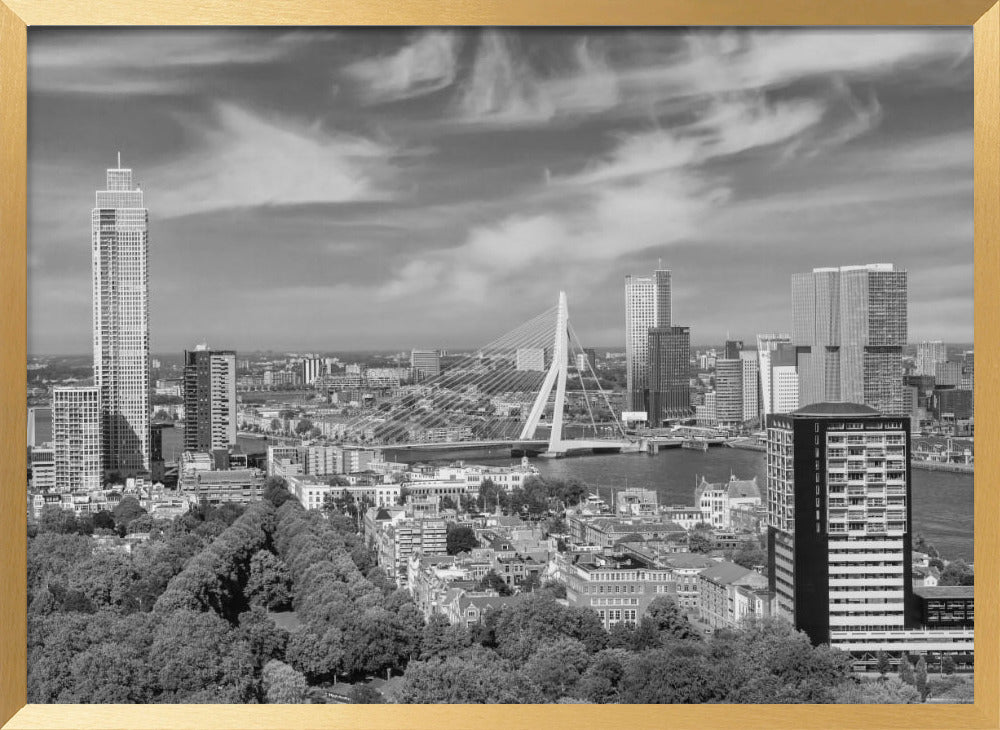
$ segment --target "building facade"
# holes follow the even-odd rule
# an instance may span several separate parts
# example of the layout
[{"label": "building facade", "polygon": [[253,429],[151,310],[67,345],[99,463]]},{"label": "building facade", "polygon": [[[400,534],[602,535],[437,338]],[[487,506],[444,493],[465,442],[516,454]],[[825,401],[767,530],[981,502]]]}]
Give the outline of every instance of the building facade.
[{"label": "building facade", "polygon": [[688,418],[692,413],[690,390],[690,329],[686,327],[651,327],[648,332],[648,381],[649,391],[647,420],[650,426],[658,426],[668,419]]},{"label": "building facade", "polygon": [[106,189],[96,191],[96,205],[92,212],[93,350],[94,383],[99,390],[102,411],[102,467],[126,473],[149,471],[149,444],[150,434],[148,296],[148,210],[144,207],[143,192],[134,183],[131,169],[119,166],[107,170]]},{"label": "building facade", "polygon": [[740,356],[742,375],[743,422],[747,423],[754,422],[758,420],[760,405],[760,395],[759,366],[757,353],[753,351],[741,351]]},{"label": "building facade", "polygon": [[734,359],[720,358],[716,360],[715,380],[716,384],[716,397],[715,410],[716,423],[725,426],[741,426],[744,420],[743,385],[743,361],[738,357]]},{"label": "building facade", "polygon": [[778,349],[779,345],[791,343],[791,336],[784,333],[766,333],[757,335],[757,356],[760,387],[759,404],[759,420],[762,427],[766,422],[766,417],[774,411],[773,402],[773,387],[772,354]]},{"label": "building facade", "polygon": [[52,454],[54,470],[54,490],[60,493],[87,492],[101,488],[103,475],[101,430],[102,424],[102,412],[100,400],[100,389],[95,386],[81,387],[58,387],[53,389],[52,416]]},{"label": "building facade", "polygon": [[910,467],[910,431],[908,418],[881,415],[876,409],[859,404],[821,403],[800,408],[790,414],[770,416],[767,433],[767,492],[770,589],[776,594],[776,613],[789,619],[815,643],[833,643],[850,631],[895,631],[909,628],[907,609],[911,602]]},{"label": "building facade", "polygon": [[907,272],[897,269],[891,264],[864,265],[814,269],[811,273],[794,274],[792,278],[793,340],[796,347],[799,378],[800,403],[847,402],[862,403],[888,415],[907,415],[902,378],[902,353],[907,337]]},{"label": "building facade", "polygon": [[201,344],[194,351],[184,351],[184,372],[183,377],[185,416],[184,446],[187,451],[208,451],[227,448],[236,443],[237,427],[236,404],[236,372],[234,351],[214,351]]},{"label": "building facade", "polygon": [[671,271],[662,269],[654,272],[652,277],[626,275],[625,280],[626,328],[626,378],[625,411],[647,411],[647,398],[649,367],[649,333],[651,328],[669,328],[671,324]]},{"label": "building facade", "polygon": [[938,363],[942,363],[947,360],[947,356],[945,344],[941,340],[936,341],[925,341],[918,344],[917,347],[915,361],[915,375],[927,375],[934,376],[936,372],[936,367]]},{"label": "building facade", "polygon": [[440,374],[441,370],[441,366],[440,362],[441,358],[439,351],[435,350],[423,350],[415,349],[411,351],[411,365],[414,379],[420,380],[434,377]]}]

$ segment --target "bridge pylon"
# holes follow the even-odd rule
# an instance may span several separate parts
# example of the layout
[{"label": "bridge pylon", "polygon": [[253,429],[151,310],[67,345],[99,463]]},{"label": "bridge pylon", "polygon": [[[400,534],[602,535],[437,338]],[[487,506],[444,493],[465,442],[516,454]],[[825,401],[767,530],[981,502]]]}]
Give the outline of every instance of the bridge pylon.
[{"label": "bridge pylon", "polygon": [[533,439],[549,398],[554,388],[555,394],[548,450],[551,454],[561,454],[567,452],[562,437],[565,403],[565,397],[568,360],[568,345],[569,341],[567,300],[565,292],[561,291],[558,302],[552,361],[520,435],[520,440],[529,440]]}]

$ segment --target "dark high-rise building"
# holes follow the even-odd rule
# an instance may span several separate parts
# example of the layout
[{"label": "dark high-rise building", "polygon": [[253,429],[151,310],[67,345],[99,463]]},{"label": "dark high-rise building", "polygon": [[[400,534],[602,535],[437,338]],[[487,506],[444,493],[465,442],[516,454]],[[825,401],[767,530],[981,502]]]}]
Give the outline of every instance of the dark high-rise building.
[{"label": "dark high-rise building", "polygon": [[184,450],[209,452],[216,449],[225,449],[236,442],[235,351],[213,351],[202,345],[194,350],[184,352],[184,372],[183,376],[185,415]]},{"label": "dark high-rise building", "polygon": [[743,349],[743,341],[727,340],[724,347],[724,352],[723,359],[740,359],[740,353]]},{"label": "dark high-rise building", "polygon": [[795,274],[792,278],[793,342],[797,347],[800,403],[831,401],[865,403],[886,414],[900,415],[906,412],[902,378],[902,352],[907,336],[907,272],[896,269],[891,263],[815,269],[810,273]]},{"label": "dark high-rise building", "polygon": [[744,422],[743,375],[743,362],[737,351],[737,357],[733,359],[721,358],[716,360],[715,379],[716,407],[716,419],[719,425],[726,426],[738,426]]},{"label": "dark high-rise building", "polygon": [[651,278],[629,275],[625,277],[626,327],[626,411],[648,411],[649,389],[649,331],[653,328],[668,328],[672,325],[671,288],[671,270],[658,269]]},{"label": "dark high-rise building", "polygon": [[692,413],[690,394],[690,331],[688,327],[673,326],[650,328],[649,333],[649,406],[648,421],[651,426],[661,425],[665,420],[690,417]]},{"label": "dark high-rise building", "polygon": [[769,573],[770,588],[775,594],[776,614],[787,618],[816,644],[853,646],[877,632],[895,632],[909,627],[908,609],[911,599],[910,419],[883,415],[870,406],[847,403],[819,403],[797,409],[789,414],[770,414],[767,426],[767,489]]}]

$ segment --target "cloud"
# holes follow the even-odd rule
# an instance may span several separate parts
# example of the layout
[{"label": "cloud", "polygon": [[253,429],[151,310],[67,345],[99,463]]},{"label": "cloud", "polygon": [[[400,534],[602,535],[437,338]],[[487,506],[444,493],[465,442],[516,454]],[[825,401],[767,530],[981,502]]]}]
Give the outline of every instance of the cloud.
[{"label": "cloud", "polygon": [[142,176],[149,181],[155,200],[148,201],[151,208],[164,217],[180,216],[221,209],[385,199],[391,195],[392,157],[398,152],[387,145],[365,138],[341,133],[331,134],[276,117],[265,118],[239,106],[219,104],[212,124],[197,123],[195,130],[202,138],[198,149],[177,160],[151,170]]},{"label": "cloud", "polygon": [[416,39],[390,55],[358,61],[343,68],[343,74],[361,86],[360,93],[364,102],[370,104],[380,104],[408,99],[436,92],[451,85],[455,79],[458,61],[457,56],[461,43],[461,36],[453,31],[431,30],[420,34]]},{"label": "cloud", "polygon": [[266,36],[259,31],[238,29],[155,30],[147,29],[116,29],[112,36],[105,32],[64,33],[60,30],[32,29],[29,35],[28,53],[29,87],[32,93],[44,92],[78,94],[137,95],[161,95],[190,92],[202,74],[227,66],[265,64],[277,61],[303,43],[316,40],[317,35],[297,32]]},{"label": "cloud", "polygon": [[487,30],[482,33],[471,70],[454,105],[455,121],[464,125],[507,127],[531,126],[549,122],[556,118],[598,113],[613,107],[619,98],[617,79],[612,68],[587,39],[581,39],[573,45],[567,63],[570,69],[546,74],[535,69],[517,47],[517,39],[507,31]]}]

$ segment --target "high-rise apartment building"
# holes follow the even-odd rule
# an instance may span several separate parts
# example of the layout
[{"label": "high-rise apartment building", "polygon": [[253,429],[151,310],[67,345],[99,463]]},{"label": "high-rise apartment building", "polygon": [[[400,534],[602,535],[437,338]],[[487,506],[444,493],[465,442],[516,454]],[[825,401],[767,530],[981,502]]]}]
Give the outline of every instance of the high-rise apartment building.
[{"label": "high-rise apartment building", "polygon": [[[759,408],[759,416],[761,426],[765,425],[767,415],[774,412],[773,401],[773,387],[772,354],[778,349],[779,345],[791,343],[791,336],[784,333],[757,334],[757,354],[760,385]],[[796,398],[797,396],[797,381],[796,383]],[[797,402],[793,409],[797,407]]]},{"label": "high-rise apartment building", "polygon": [[886,416],[869,406],[847,403],[820,403],[802,407],[789,414],[771,414],[767,430],[767,492],[770,589],[775,593],[776,613],[789,619],[816,644],[836,642],[855,632],[900,631],[909,625],[907,607],[911,602],[910,467],[910,426],[908,417]]},{"label": "high-rise apartment building", "polygon": [[902,352],[907,337],[907,272],[896,269],[892,264],[870,264],[866,265],[815,269],[810,273],[795,274],[792,278],[793,341],[796,346],[801,402],[857,402],[872,406],[884,414],[897,415],[907,413],[902,380]]},{"label": "high-rise apartment building", "polygon": [[938,341],[925,341],[918,344],[916,353],[914,374],[919,375],[935,375],[936,365],[947,361],[946,345],[940,340]]},{"label": "high-rise apartment building", "polygon": [[99,387],[91,386],[79,387],[57,387],[53,389],[52,414],[52,430],[55,491],[62,493],[85,492],[101,488],[103,474],[101,429],[102,425],[102,412]]},{"label": "high-rise apartment building", "polygon": [[648,411],[649,369],[649,333],[651,328],[669,328],[671,324],[671,271],[660,269],[651,277],[626,275],[625,282],[626,324],[626,381],[625,409],[631,411]]},{"label": "high-rise apartment building", "polygon": [[314,384],[322,375],[326,374],[325,364],[323,359],[319,358],[304,358],[301,363],[302,371],[302,379],[304,384]]},{"label": "high-rise apartment building", "polygon": [[414,378],[419,379],[423,379],[439,375],[441,371],[440,361],[441,357],[437,350],[421,350],[415,349],[411,351],[411,367],[413,371]]},{"label": "high-rise apartment building", "polygon": [[120,156],[118,167],[107,170],[106,189],[96,191],[96,205],[92,212],[92,250],[94,381],[99,391],[102,410],[102,467],[126,473],[148,471],[150,430],[148,300],[147,256],[148,246],[148,211],[144,206],[142,190],[133,182],[132,170],[120,166]]},{"label": "high-rise apartment building", "polygon": [[655,427],[670,419],[691,417],[692,412],[690,390],[690,331],[688,327],[652,327],[648,333],[649,383],[649,401],[648,424]]},{"label": "high-rise apartment building", "polygon": [[[770,353],[771,373],[771,404],[770,409],[771,413],[788,413],[795,410],[799,407],[799,379],[796,364],[795,348],[789,343],[781,343]],[[761,425],[766,425],[766,418]]]},{"label": "high-rise apartment building", "polygon": [[209,451],[226,448],[236,443],[236,352],[228,350],[211,351],[206,345],[200,345],[192,351],[185,351],[183,376],[185,415],[184,448],[188,451]]}]

